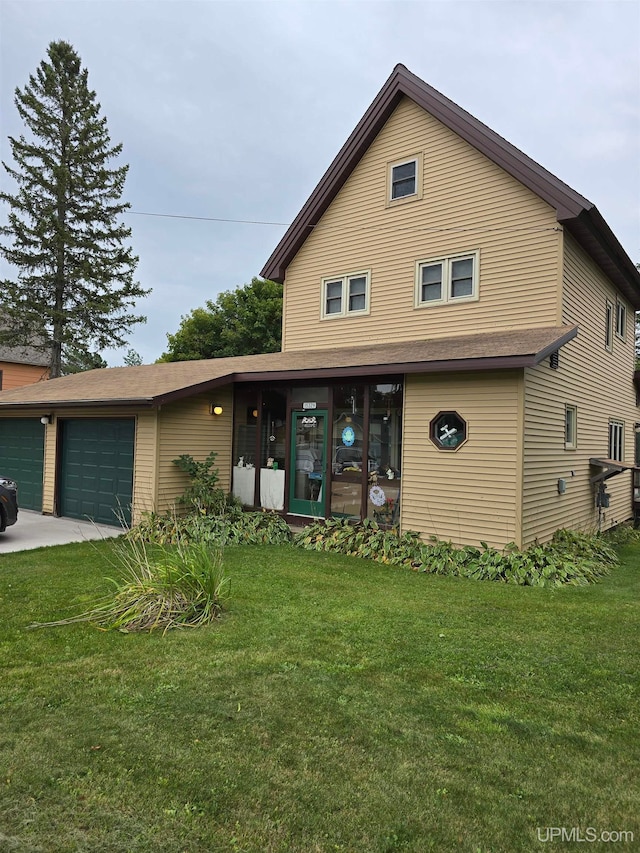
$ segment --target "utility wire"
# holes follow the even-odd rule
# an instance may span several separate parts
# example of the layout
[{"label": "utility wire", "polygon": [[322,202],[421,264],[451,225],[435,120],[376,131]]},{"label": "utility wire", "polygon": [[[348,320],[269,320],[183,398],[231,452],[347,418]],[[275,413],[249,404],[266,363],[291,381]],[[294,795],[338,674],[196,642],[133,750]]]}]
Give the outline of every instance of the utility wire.
[{"label": "utility wire", "polygon": [[287,227],[290,223],[274,222],[234,219],[210,217],[184,215],[143,212],[130,210],[126,212],[136,215],[156,217],[205,221],[261,225],[282,226]]},{"label": "utility wire", "polygon": [[[560,226],[528,226],[516,227],[512,226],[498,227],[484,226],[480,225],[469,227],[462,226],[440,227],[413,226],[400,227],[396,230],[411,231],[436,232],[499,232],[506,233],[540,231],[562,231]],[[268,221],[236,219],[227,218],[155,213],[129,210],[128,213],[135,215],[166,218],[239,224],[247,224],[284,227],[289,227],[291,223]],[[323,225],[307,226],[307,228],[315,230],[328,230],[337,229],[344,230],[344,225],[327,226]],[[393,227],[393,225],[380,224],[374,228],[379,229]],[[370,230],[366,224],[358,230]],[[351,230],[355,230],[352,226]]]}]

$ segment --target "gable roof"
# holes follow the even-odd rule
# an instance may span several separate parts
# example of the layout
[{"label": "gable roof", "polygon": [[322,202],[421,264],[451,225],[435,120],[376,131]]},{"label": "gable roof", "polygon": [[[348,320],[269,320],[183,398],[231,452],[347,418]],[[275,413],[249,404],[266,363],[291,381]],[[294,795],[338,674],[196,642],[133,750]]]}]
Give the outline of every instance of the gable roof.
[{"label": "gable roof", "polygon": [[534,366],[575,337],[578,330],[575,325],[483,333],[436,339],[321,350],[283,352],[235,357],[92,370],[0,393],[0,417],[3,410],[21,408],[42,410],[56,407],[100,405],[157,406],[235,382],[306,380],[314,381],[338,378],[461,371],[480,371],[520,368]]},{"label": "gable roof", "polygon": [[0,362],[14,363],[46,367],[48,367],[50,362],[49,356],[37,349],[29,346],[19,347],[0,346]]},{"label": "gable roof", "polygon": [[558,222],[564,226],[629,300],[635,309],[640,309],[640,276],[633,263],[595,206],[585,198],[477,119],[413,74],[403,64],[398,64],[337,155],[261,271],[263,277],[283,283],[286,269],[403,97],[408,97],[555,209]]}]

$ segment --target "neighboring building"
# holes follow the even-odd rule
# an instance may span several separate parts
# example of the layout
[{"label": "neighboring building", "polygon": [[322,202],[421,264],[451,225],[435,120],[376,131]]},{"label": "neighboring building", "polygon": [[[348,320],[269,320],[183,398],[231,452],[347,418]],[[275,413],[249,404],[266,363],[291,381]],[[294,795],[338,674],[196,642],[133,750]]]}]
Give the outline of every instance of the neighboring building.
[{"label": "neighboring building", "polygon": [[299,518],[322,516],[369,517],[456,543],[526,544],[549,539],[557,527],[607,528],[633,516],[631,478],[638,413],[634,385],[634,311],[640,308],[640,276],[594,205],[404,68],[398,65],[265,265],[261,275],[285,283],[282,353],[93,371],[0,395],[0,468],[7,469],[5,447],[16,467],[4,472],[20,478],[20,452],[14,447],[27,422],[47,421],[41,472],[44,489],[34,505],[44,511],[109,521],[116,503],[133,505],[134,520],[145,510],[169,508],[186,481],[171,461],[183,452],[201,458],[216,449],[222,485],[233,490],[248,505],[279,510]]},{"label": "neighboring building", "polygon": [[0,391],[8,390],[38,382],[48,378],[49,374],[49,359],[33,347],[12,347],[0,346]]}]

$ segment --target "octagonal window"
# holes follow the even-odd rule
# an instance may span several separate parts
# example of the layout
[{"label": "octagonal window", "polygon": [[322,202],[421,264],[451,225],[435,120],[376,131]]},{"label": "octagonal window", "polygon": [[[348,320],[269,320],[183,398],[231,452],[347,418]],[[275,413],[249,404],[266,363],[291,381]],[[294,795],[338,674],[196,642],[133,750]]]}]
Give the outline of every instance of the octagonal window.
[{"label": "octagonal window", "polygon": [[437,448],[443,450],[456,450],[460,445],[466,441],[467,435],[467,422],[456,412],[440,412],[430,423],[430,438]]}]

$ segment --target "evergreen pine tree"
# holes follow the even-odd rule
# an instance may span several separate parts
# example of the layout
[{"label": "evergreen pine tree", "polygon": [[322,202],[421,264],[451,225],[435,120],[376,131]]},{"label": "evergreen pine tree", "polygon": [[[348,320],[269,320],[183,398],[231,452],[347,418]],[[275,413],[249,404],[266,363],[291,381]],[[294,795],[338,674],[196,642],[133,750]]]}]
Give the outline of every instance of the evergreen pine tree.
[{"label": "evergreen pine tree", "polygon": [[65,348],[85,353],[126,344],[124,336],[132,325],[146,320],[131,313],[136,299],[147,294],[133,278],[138,259],[125,244],[132,231],[118,220],[130,205],[121,201],[128,165],[110,168],[109,163],[121,153],[122,144],[113,145],[95,93],[88,88],[88,73],[72,46],[64,41],[51,42],[47,52],[49,61],[43,60],[23,90],[16,89],[14,103],[32,138],[9,138],[16,169],[2,163],[17,185],[17,193],[0,192],[0,198],[9,205],[7,224],[0,229],[3,239],[0,252],[17,271],[17,280],[4,280],[0,289],[1,342],[8,345],[29,344],[50,353],[51,377],[61,375]]}]

